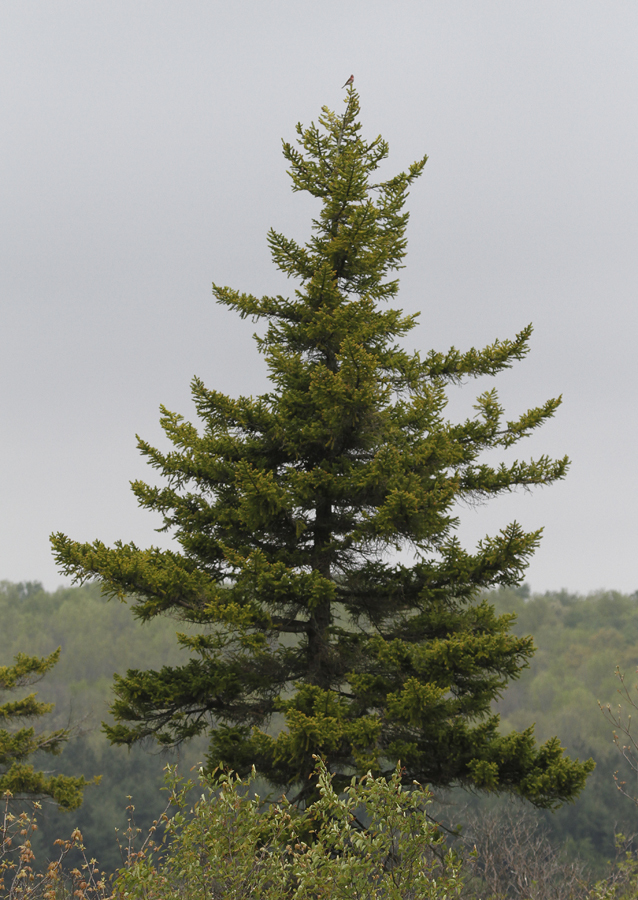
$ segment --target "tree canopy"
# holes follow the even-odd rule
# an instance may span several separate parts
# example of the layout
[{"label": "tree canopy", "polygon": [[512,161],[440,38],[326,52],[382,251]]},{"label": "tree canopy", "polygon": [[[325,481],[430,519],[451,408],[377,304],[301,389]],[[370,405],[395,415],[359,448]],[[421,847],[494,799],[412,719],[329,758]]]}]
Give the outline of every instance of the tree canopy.
[{"label": "tree canopy", "polygon": [[[222,761],[243,774],[252,767],[303,802],[308,801],[315,754],[323,757],[339,788],[356,772],[390,776],[400,759],[404,780],[518,793],[538,806],[554,806],[577,795],[594,763],[568,759],[556,737],[538,746],[531,727],[503,734],[491,705],[534,653],[532,639],[511,634],[512,615],[497,616],[489,602],[475,599],[482,590],[519,583],[541,535],[512,524],[467,552],[455,535],[457,502],[493,497],[521,486],[547,485],[565,476],[567,460],[540,459],[492,465],[482,460],[486,451],[513,446],[555,413],[560,397],[508,421],[493,388],[477,398],[476,415],[457,424],[445,420],[446,387],[472,377],[498,374],[526,355],[532,327],[480,350],[410,353],[402,342],[417,320],[386,304],[399,294],[398,272],[406,255],[407,192],[425,168],[426,156],[387,181],[373,180],[389,149],[380,136],[368,142],[361,134],[358,94],[349,87],[343,116],[324,108],[318,125],[297,126],[298,143],[282,145],[294,191],[308,191],[321,205],[305,246],[271,229],[268,240],[275,266],[298,283],[292,296],[257,297],[214,285],[215,298],[244,317],[266,320],[266,330],[256,342],[267,363],[272,389],[262,396],[230,398],[193,379],[192,392],[202,430],[163,407],[161,423],[173,448],[166,453],[139,439],[139,450],[166,481],[163,487],[133,482],[139,505],[160,515],[179,546],[169,551],[126,544],[78,543],[59,533],[51,538],[59,568],[79,582],[97,577],[109,596],[134,596],[134,614],[144,621],[166,613],[202,629],[178,639],[193,654],[186,664],[116,676],[110,741],[129,745],[150,736],[167,746],[209,732],[211,768]],[[396,551],[409,551],[414,562],[397,561]]]}]

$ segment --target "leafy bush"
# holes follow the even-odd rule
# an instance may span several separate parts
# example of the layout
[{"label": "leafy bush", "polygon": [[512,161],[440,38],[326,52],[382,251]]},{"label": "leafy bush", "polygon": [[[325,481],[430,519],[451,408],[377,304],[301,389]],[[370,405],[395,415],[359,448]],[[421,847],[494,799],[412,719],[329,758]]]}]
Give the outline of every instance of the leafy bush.
[{"label": "leafy bush", "polygon": [[301,811],[285,800],[264,809],[259,797],[251,793],[251,782],[225,773],[209,779],[200,773],[201,795],[193,805],[188,802],[193,783],[179,781],[174,773],[171,800],[178,812],[165,820],[164,842],[132,856],[128,866],[119,873],[115,883],[118,896],[148,900],[211,898],[229,900],[246,897],[279,900],[286,897],[302,900],[308,898],[410,900],[444,900],[462,895],[461,862],[444,847],[438,828],[427,819],[426,808],[431,795],[416,784],[409,791],[402,787],[398,768],[390,780],[368,777],[353,779],[340,798],[323,763],[319,761],[315,772],[320,798]]}]

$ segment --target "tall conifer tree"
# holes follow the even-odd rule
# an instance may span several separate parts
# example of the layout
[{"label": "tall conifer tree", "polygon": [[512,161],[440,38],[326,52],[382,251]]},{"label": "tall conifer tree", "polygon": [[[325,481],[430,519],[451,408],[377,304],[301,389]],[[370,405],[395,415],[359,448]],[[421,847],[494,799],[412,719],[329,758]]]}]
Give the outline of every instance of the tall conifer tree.
[{"label": "tall conifer tree", "polygon": [[[54,704],[38,701],[35,692],[19,699],[6,700],[0,704],[0,722],[3,726],[0,730],[0,793],[10,792],[20,798],[51,798],[61,809],[74,810],[82,804],[84,786],[90,783],[81,776],[58,775],[36,770],[30,759],[36,752],[58,755],[70,735],[69,729],[58,729],[49,733],[38,732],[26,722],[40,717],[52,711]],[[35,657],[20,653],[10,666],[0,666],[0,692],[11,692],[34,685],[57,663],[60,653],[59,649],[45,657]]]},{"label": "tall conifer tree", "polygon": [[[567,759],[557,738],[537,746],[531,729],[502,735],[490,705],[533,654],[532,639],[510,635],[511,616],[498,617],[479,593],[499,585],[518,585],[540,535],[513,524],[467,553],[454,535],[456,501],[496,496],[519,486],[547,485],[564,476],[568,460],[540,459],[493,466],[480,461],[484,451],[512,446],[554,414],[559,398],[506,422],[494,389],[478,397],[476,416],[456,425],[445,420],[446,385],[481,375],[495,375],[526,355],[532,327],[482,350],[407,353],[400,342],[417,318],[385,305],[399,293],[395,276],[406,254],[406,195],[426,164],[426,156],[390,180],[374,183],[375,172],[388,153],[386,141],[362,138],[357,93],[349,88],[343,117],[324,108],[318,126],[297,127],[299,145],[283,144],[294,191],[307,191],[321,203],[310,241],[304,245],[271,230],[267,239],[277,268],[298,283],[292,296],[257,297],[214,285],[215,298],[245,318],[264,319],[268,327],[256,343],[269,368],[272,391],[257,397],[232,399],[193,380],[192,391],[202,430],[163,408],[161,423],[174,449],[164,453],[139,439],[139,450],[166,479],[165,487],[132,484],[140,505],[162,515],[180,550],[75,543],[60,533],[51,538],[59,567],[78,581],[98,577],[108,595],[134,597],[133,613],[144,621],[165,613],[203,627],[197,636],[178,635],[193,656],[186,665],[115,677],[114,725],[105,728],[113,743],[129,745],[151,735],[166,746],[203,732],[210,733],[209,765],[223,761],[243,774],[252,764],[274,784],[292,788],[298,800],[306,799],[314,754],[322,755],[340,784],[354,772],[390,773],[400,758],[408,781],[516,792],[538,806],[552,806],[576,796],[594,763]],[[396,563],[395,551],[410,548],[414,563]]]}]

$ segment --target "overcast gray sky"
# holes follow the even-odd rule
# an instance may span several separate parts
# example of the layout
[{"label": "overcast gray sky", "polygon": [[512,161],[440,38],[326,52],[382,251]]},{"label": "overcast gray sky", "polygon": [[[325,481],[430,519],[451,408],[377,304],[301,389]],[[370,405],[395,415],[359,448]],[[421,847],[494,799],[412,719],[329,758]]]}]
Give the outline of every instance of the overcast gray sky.
[{"label": "overcast gray sky", "polygon": [[[511,416],[562,392],[565,401],[556,418],[522,446],[519,454],[569,454],[574,463],[565,482],[532,494],[519,493],[477,509],[461,510],[461,537],[467,545],[517,519],[527,528],[545,527],[545,537],[528,573],[532,589],[638,589],[637,359],[638,5],[635,0],[480,0],[340,0],[225,0],[80,0],[4,0],[0,6],[1,207],[0,580],[42,580],[49,589],[62,583],[49,554],[48,534],[60,530],[77,539],[166,544],[153,531],[160,523],[136,506],[128,481],[148,474],[136,450],[135,432],[161,445],[158,404],[193,417],[188,385],[193,375],[230,394],[263,392],[266,372],[251,337],[253,327],[212,302],[211,281],[258,293],[292,290],[270,263],[265,237],[270,226],[301,239],[308,235],[312,204],[290,191],[279,140],[293,138],[295,122],[316,119],[323,104],[341,110],[343,81],[354,72],[366,134],[390,141],[389,174],[426,152],[431,159],[411,194],[408,263],[402,275],[401,306],[422,316],[408,343],[418,349],[479,346],[512,335],[530,320],[536,326],[529,358],[494,381]],[[450,416],[464,415],[484,385],[475,383],[453,393]]]}]

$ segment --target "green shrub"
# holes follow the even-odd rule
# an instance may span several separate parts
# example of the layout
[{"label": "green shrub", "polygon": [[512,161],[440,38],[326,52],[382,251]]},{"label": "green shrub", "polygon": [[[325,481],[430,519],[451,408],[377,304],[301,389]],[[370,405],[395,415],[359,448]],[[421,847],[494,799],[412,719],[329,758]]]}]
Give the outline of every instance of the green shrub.
[{"label": "green shrub", "polygon": [[341,797],[337,795],[324,765],[319,761],[315,772],[320,798],[302,811],[284,800],[264,807],[258,796],[251,793],[251,782],[225,773],[209,778],[200,773],[198,800],[189,803],[193,783],[180,781],[172,771],[172,804],[178,808],[174,815],[164,817],[164,841],[131,857],[128,867],[120,871],[115,883],[116,895],[134,900],[166,900],[175,898],[232,900],[247,897],[268,900],[326,898],[333,900],[412,900],[444,900],[462,895],[461,862],[444,847],[438,829],[427,819],[426,810],[431,795],[416,784],[409,791],[402,787],[399,769],[390,780],[368,777],[353,779]]}]

